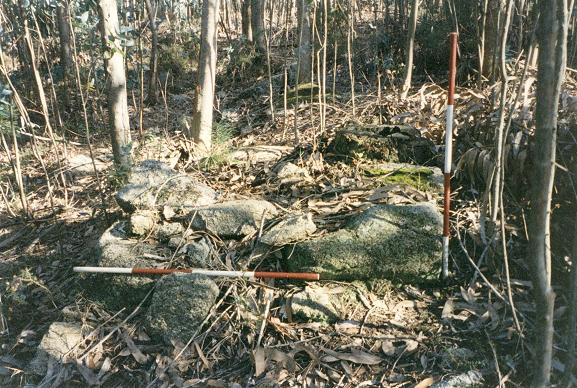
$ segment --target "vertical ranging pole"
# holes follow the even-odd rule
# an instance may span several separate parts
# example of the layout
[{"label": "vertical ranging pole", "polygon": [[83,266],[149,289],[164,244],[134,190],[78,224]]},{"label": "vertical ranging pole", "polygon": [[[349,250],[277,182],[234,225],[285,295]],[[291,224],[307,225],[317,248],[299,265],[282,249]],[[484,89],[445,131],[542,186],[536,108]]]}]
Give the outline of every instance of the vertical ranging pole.
[{"label": "vertical ranging pole", "polygon": [[449,217],[450,209],[450,197],[451,193],[450,186],[451,169],[452,161],[452,140],[453,118],[453,111],[456,71],[457,47],[457,32],[450,33],[450,49],[449,72],[449,78],[448,101],[446,112],[446,131],[445,144],[444,175],[444,213],[443,236],[442,278],[445,279],[448,277],[449,249],[450,227],[450,221]]}]

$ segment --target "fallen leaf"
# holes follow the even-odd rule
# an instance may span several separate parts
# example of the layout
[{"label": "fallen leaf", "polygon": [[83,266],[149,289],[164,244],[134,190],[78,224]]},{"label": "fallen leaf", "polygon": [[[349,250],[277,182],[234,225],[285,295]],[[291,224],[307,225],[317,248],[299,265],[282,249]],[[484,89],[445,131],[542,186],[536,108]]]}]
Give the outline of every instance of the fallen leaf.
[{"label": "fallen leaf", "polygon": [[[382,358],[376,355],[369,353],[356,349],[352,349],[350,353],[342,353],[334,351],[329,349],[323,348],[323,352],[330,356],[343,361],[348,361],[359,364],[371,365],[375,365],[382,362]],[[325,360],[323,357],[323,361]]]},{"label": "fallen leaf", "polygon": [[350,334],[354,334],[358,333],[361,327],[361,323],[357,321],[348,320],[340,322],[336,323],[335,324],[335,330],[340,333]]},{"label": "fallen leaf", "polygon": [[444,319],[448,319],[452,318],[454,309],[454,306],[453,301],[450,297],[445,303],[442,311],[441,318]]},{"label": "fallen leaf", "polygon": [[143,364],[147,362],[148,358],[147,356],[143,354],[141,350],[135,345],[132,339],[128,334],[127,332],[122,331],[122,335],[123,339],[127,346],[129,350],[131,355],[133,356],[135,360],[141,364]]},{"label": "fallen leaf", "polygon": [[202,350],[196,341],[195,340],[194,345],[196,350],[205,367],[208,369],[211,369],[212,367],[211,363],[208,360],[205,356]]},{"label": "fallen leaf", "polygon": [[436,379],[433,377],[428,377],[426,378],[415,385],[414,388],[427,388],[429,387],[435,383],[437,379]]}]

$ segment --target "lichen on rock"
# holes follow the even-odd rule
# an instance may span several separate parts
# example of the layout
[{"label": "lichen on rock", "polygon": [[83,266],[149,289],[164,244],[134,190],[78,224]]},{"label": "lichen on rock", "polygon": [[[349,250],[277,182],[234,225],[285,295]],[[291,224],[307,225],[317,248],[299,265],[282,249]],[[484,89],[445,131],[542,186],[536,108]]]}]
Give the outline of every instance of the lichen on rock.
[{"label": "lichen on rock", "polygon": [[313,221],[310,213],[308,214],[301,214],[291,215],[282,220],[264,233],[260,240],[262,243],[273,246],[281,246],[306,239],[316,231],[316,226]]},{"label": "lichen on rock", "polygon": [[[114,224],[104,232],[99,241],[96,248],[97,264],[104,267],[159,267],[159,261],[151,257],[159,258],[163,257],[159,247],[137,239],[131,238],[128,232],[129,227],[127,221],[121,221]],[[97,275],[87,275],[91,290],[91,297],[111,308],[119,308],[129,306],[134,306],[141,302],[153,285],[153,279],[145,276],[122,276],[95,274]]]},{"label": "lichen on rock", "polygon": [[270,203],[263,200],[234,200],[195,209],[190,213],[191,221],[191,227],[196,230],[204,230],[223,238],[241,238],[254,233],[258,231],[262,222],[270,220],[277,215],[277,209]]},{"label": "lichen on rock", "polygon": [[74,360],[69,354],[76,346],[80,344],[83,338],[81,325],[76,323],[64,322],[55,322],[50,325],[47,333],[43,337],[38,347],[36,355],[30,364],[30,368],[35,374],[44,375],[51,363],[64,363]]},{"label": "lichen on rock", "polygon": [[331,323],[344,318],[345,307],[351,303],[356,303],[356,296],[352,287],[347,287],[331,285],[316,285],[307,285],[303,290],[292,295],[290,299],[290,303],[293,319],[303,321],[313,321],[318,322]]},{"label": "lichen on rock", "polygon": [[216,194],[213,189],[185,174],[180,174],[162,162],[154,160],[146,160],[133,168],[127,184],[117,192],[116,199],[120,207],[127,212],[132,212],[138,209],[154,209],[165,206],[187,209],[197,206],[209,205],[216,201]]},{"label": "lichen on rock", "polygon": [[367,280],[377,278],[382,278],[405,283],[429,283],[437,278],[441,253],[440,239],[442,227],[442,216],[432,203],[420,203],[413,205],[380,205],[371,207],[349,221],[345,228],[312,240],[308,240],[286,248],[286,266],[291,270],[321,272],[324,279],[355,280]]},{"label": "lichen on rock", "polygon": [[142,236],[147,234],[154,228],[156,223],[157,217],[153,211],[149,210],[138,210],[130,215],[130,222],[129,224],[131,233],[138,236]]},{"label": "lichen on rock", "polygon": [[185,344],[197,331],[218,297],[219,291],[218,287],[211,278],[195,274],[171,274],[160,279],[156,287],[146,316],[146,324],[151,334],[167,341],[179,341]]}]

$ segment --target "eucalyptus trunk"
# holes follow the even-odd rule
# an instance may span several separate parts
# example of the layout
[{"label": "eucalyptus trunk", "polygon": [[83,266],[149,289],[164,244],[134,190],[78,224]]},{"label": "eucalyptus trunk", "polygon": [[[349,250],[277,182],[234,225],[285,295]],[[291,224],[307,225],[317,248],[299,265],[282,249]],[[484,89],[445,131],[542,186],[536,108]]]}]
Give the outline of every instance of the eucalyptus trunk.
[{"label": "eucalyptus trunk", "polygon": [[297,11],[299,36],[298,43],[298,57],[297,80],[297,84],[304,82],[311,82],[312,62],[311,21],[310,12],[310,0],[297,0]]},{"label": "eucalyptus trunk", "polygon": [[266,42],[264,22],[264,0],[251,0],[251,22],[253,39],[259,52],[261,53],[265,53],[267,48]]},{"label": "eucalyptus trunk", "polygon": [[65,79],[67,79],[73,67],[72,51],[71,44],[71,37],[69,25],[69,7],[68,0],[62,0],[57,2],[56,7],[57,22],[60,44],[60,66],[62,67]]},{"label": "eucalyptus trunk", "polygon": [[131,140],[127,100],[126,79],[124,63],[124,54],[120,37],[120,31],[116,0],[99,0],[98,7],[100,19],[100,29],[104,53],[105,66],[107,77],[108,103],[108,117],[115,167],[121,171],[129,171],[131,166]]},{"label": "eucalyptus trunk", "polygon": [[151,105],[156,104],[158,99],[158,89],[157,85],[158,75],[158,33],[156,23],[156,18],[157,6],[152,7],[151,0],[145,0],[146,9],[148,14],[149,26],[151,33],[151,40],[150,71],[148,86],[148,91],[147,102]]},{"label": "eucalyptus trunk", "polygon": [[541,0],[539,4],[540,8],[540,18],[537,34],[539,45],[535,116],[536,120],[533,155],[532,190],[530,194],[529,239],[527,255],[532,271],[536,311],[535,318],[535,363],[533,381],[533,387],[549,387],[553,350],[553,319],[555,294],[551,285],[551,260],[550,227],[551,203],[555,172],[557,124],[560,91],[565,73],[568,17],[567,0],[557,0],[549,1]]},{"label": "eucalyptus trunk", "polygon": [[201,45],[198,69],[198,82],[196,92],[197,92],[194,110],[195,110],[191,129],[191,136],[199,147],[199,153],[206,153],[210,151],[212,144],[212,134],[213,104],[215,88],[215,80],[217,53],[217,25],[219,4],[219,0],[204,0],[203,3],[201,27]]},{"label": "eucalyptus trunk", "polygon": [[252,42],[253,40],[251,20],[251,0],[243,0],[242,5],[241,12],[242,34],[244,35],[248,42]]},{"label": "eucalyptus trunk", "polygon": [[410,19],[409,28],[407,39],[405,56],[406,55],[404,80],[402,88],[401,96],[402,100],[406,98],[411,86],[412,80],[413,56],[415,35],[417,23],[418,13],[418,9],[420,0],[413,0]]}]

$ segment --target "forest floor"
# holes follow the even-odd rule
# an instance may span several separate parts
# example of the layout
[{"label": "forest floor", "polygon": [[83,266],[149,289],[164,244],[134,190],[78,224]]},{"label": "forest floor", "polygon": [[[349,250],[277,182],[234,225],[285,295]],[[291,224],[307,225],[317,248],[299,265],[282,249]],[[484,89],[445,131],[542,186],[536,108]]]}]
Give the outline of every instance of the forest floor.
[{"label": "forest floor", "polygon": [[[90,290],[81,290],[71,267],[90,263],[95,245],[104,230],[123,215],[113,197],[121,179],[112,172],[108,140],[103,132],[95,134],[92,143],[94,156],[106,166],[97,179],[93,174],[73,175],[68,169],[67,204],[59,188],[50,196],[40,161],[30,152],[23,155],[26,161],[24,174],[30,187],[29,202],[36,216],[30,221],[9,217],[9,210],[3,205],[0,226],[0,273],[2,277],[2,343],[0,362],[1,385],[20,386],[35,382],[43,386],[101,384],[108,386],[238,386],[273,386],[274,381],[284,386],[360,386],[427,387],[476,370],[483,377],[481,386],[526,385],[531,356],[531,289],[522,260],[522,222],[511,219],[507,232],[515,236],[507,240],[513,266],[511,278],[506,280],[494,258],[500,241],[485,248],[479,233],[480,195],[469,185],[457,185],[454,196],[452,266],[456,275],[448,286],[426,288],[382,282],[369,284],[321,282],[332,290],[353,285],[357,296],[342,319],[333,324],[287,320],[283,300],[304,285],[281,281],[273,283],[219,279],[221,295],[200,333],[187,344],[168,345],[151,340],[142,326],[142,311],[109,311],[91,300]],[[303,104],[284,112],[281,102],[275,101],[275,121],[271,116],[266,92],[246,93],[247,83],[218,91],[219,113],[213,156],[201,163],[192,159],[192,144],[183,134],[182,117],[190,114],[192,95],[168,93],[164,103],[143,109],[143,134],[135,127],[135,160],[158,159],[209,184],[227,198],[264,198],[283,208],[311,211],[323,220],[321,229],[337,230],[347,218],[369,203],[373,187],[361,183],[353,164],[327,162],[320,151],[338,129],[353,124],[411,124],[437,144],[442,144],[446,93],[440,85],[422,84],[406,101],[400,101],[392,89],[377,95],[368,87],[357,90],[354,116],[348,91],[342,89],[335,100],[328,98],[325,133],[319,131],[319,103]],[[69,364],[55,366],[44,376],[36,376],[27,367],[51,322],[66,320],[72,316],[90,330],[85,343],[74,352]],[[491,90],[459,89],[456,104],[457,154],[464,155],[474,143],[466,129],[489,138],[497,117],[491,103]],[[310,179],[305,186],[283,187],[266,179],[272,165],[252,160],[235,164],[226,158],[232,149],[259,146],[310,170]],[[461,181],[475,180],[491,167],[483,164],[490,156],[479,146],[471,163],[461,165]],[[253,240],[220,245],[222,257],[232,252],[250,256]],[[49,143],[37,143],[50,175],[58,172],[58,163],[50,155]],[[387,198],[395,203],[413,203],[422,193],[397,191]],[[90,154],[87,145],[67,146],[68,157]],[[300,137],[299,147],[294,147],[295,113]],[[515,301],[513,310],[507,292],[507,281]],[[131,120],[138,123],[138,110],[132,108]],[[564,366],[557,357],[553,366],[559,372]],[[478,260],[485,276],[472,269]]]}]

